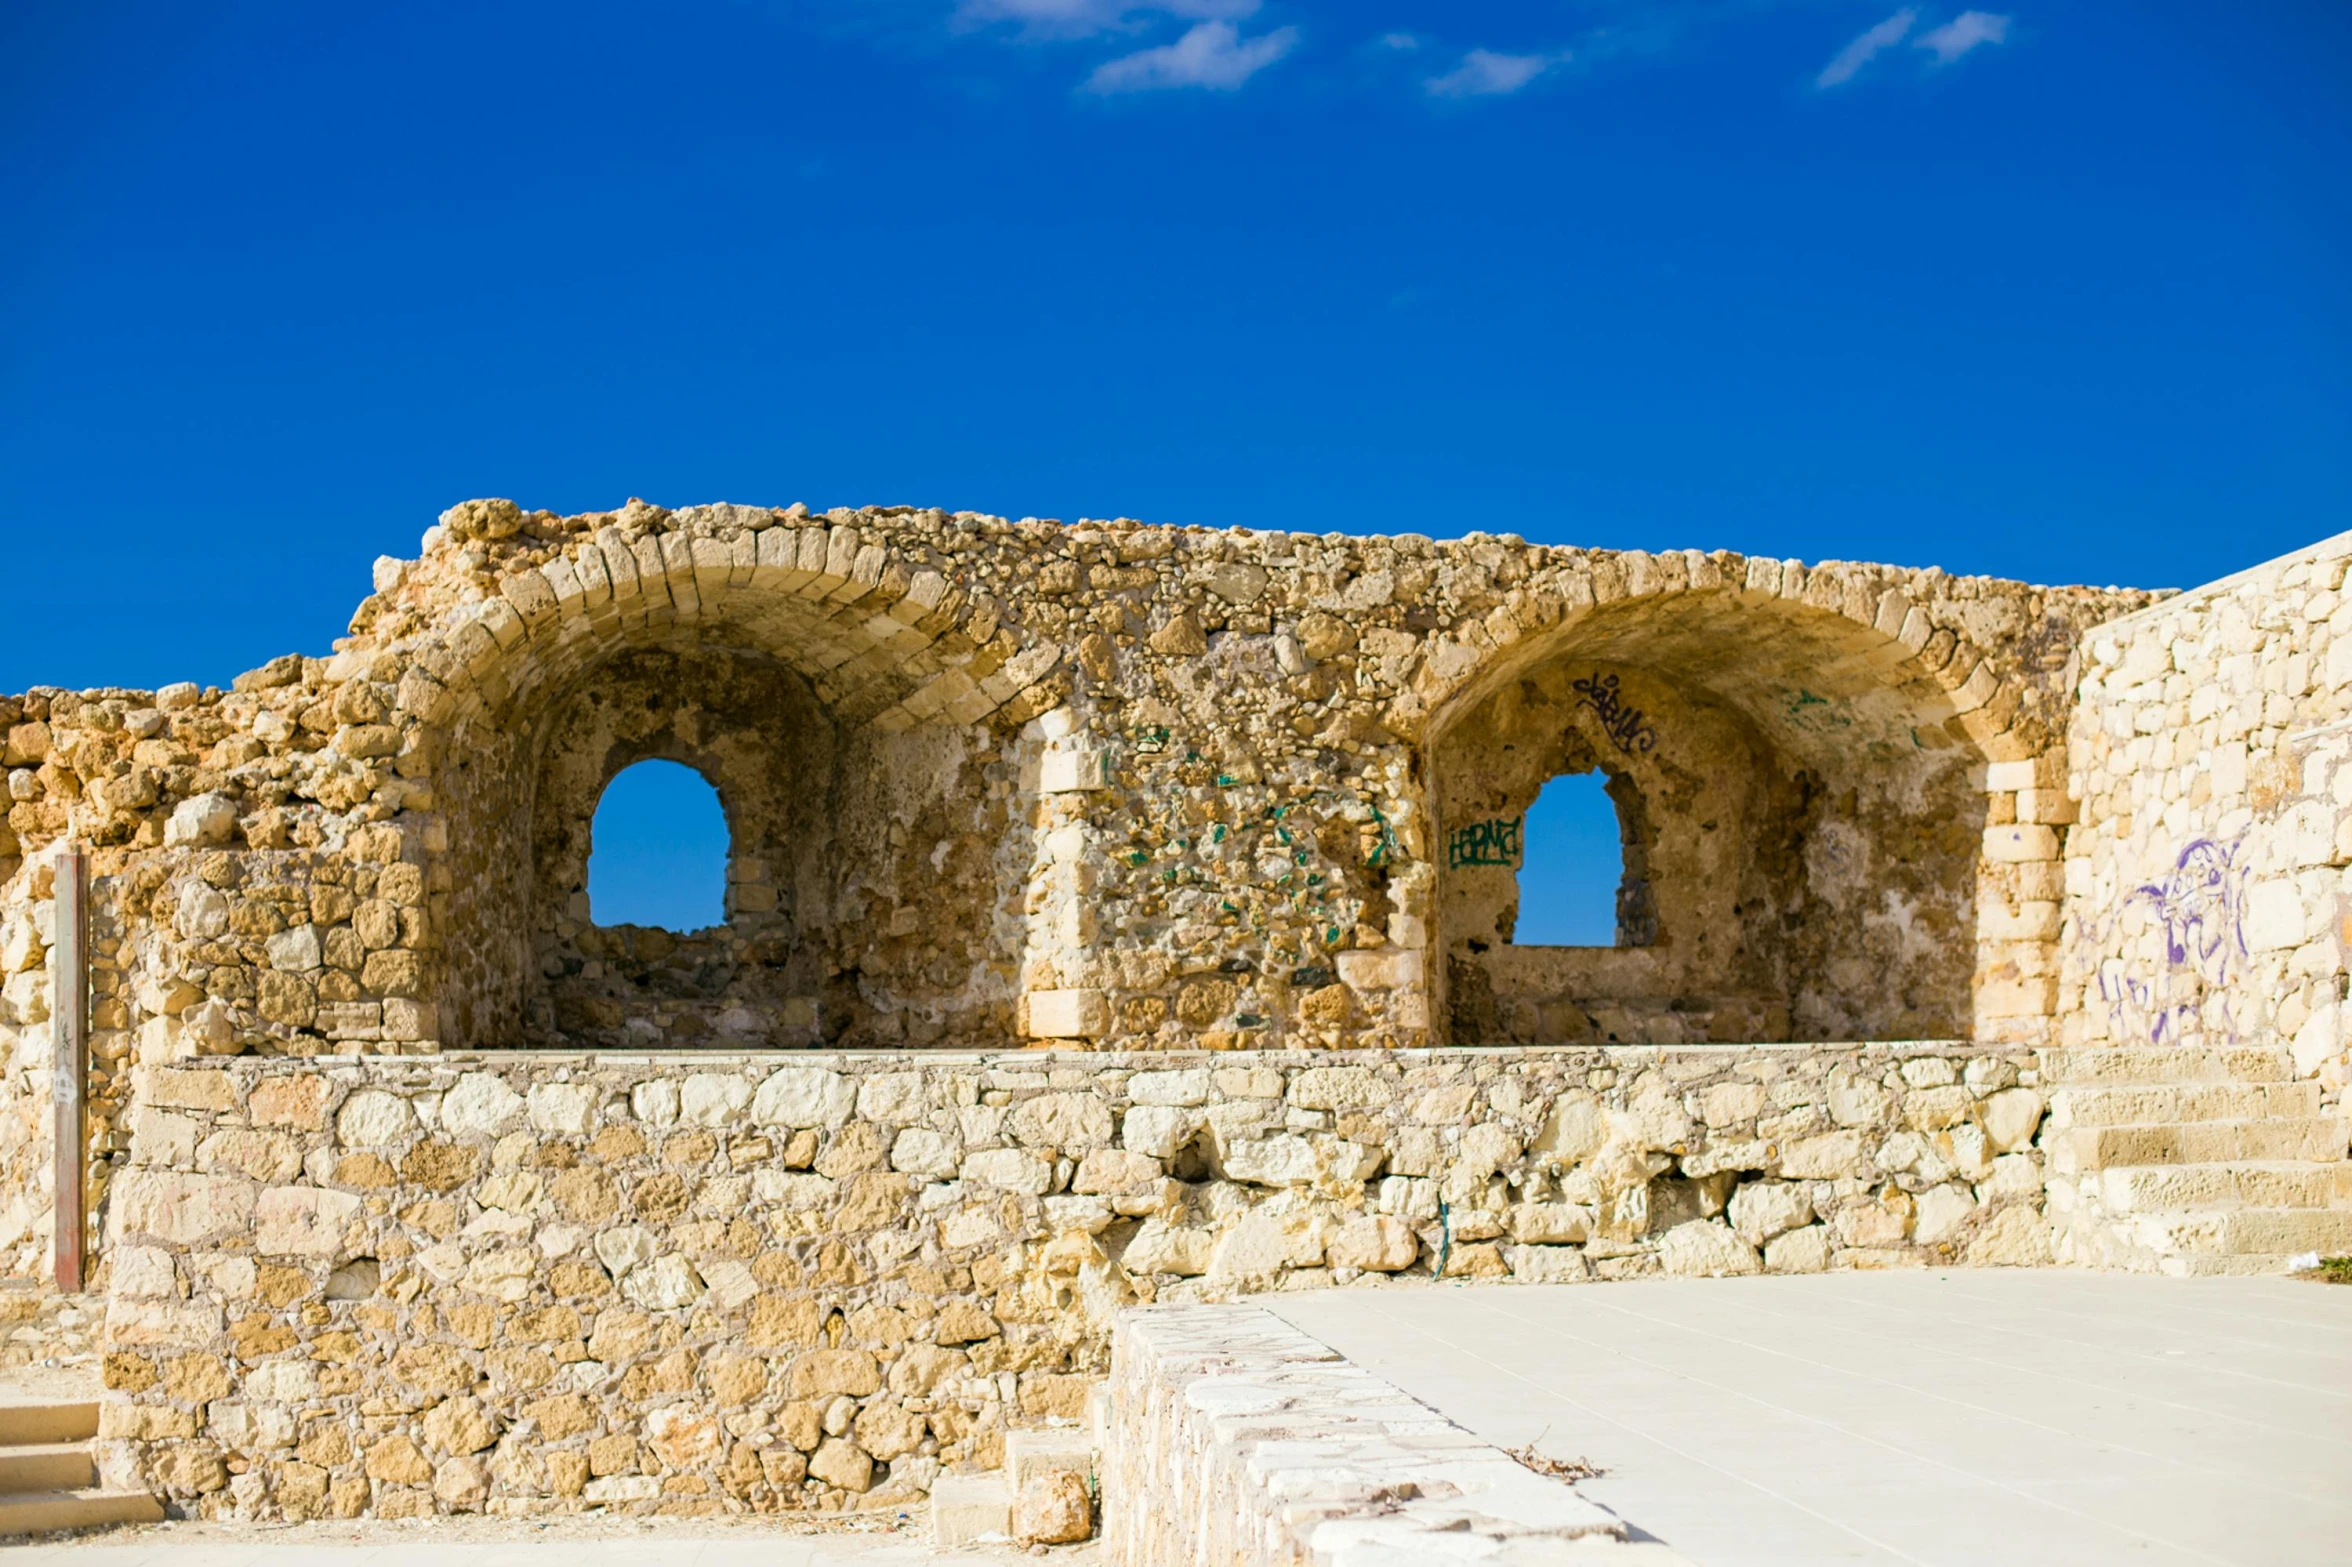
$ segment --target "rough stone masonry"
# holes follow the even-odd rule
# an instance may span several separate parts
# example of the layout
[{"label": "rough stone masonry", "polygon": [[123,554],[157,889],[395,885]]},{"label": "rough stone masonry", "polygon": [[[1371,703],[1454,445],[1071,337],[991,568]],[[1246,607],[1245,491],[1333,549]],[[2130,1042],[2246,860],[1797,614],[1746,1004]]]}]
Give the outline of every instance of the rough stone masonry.
[{"label": "rough stone masonry", "polygon": [[[997,1455],[1008,1426],[1076,1415],[1120,1305],[1431,1274],[1544,1280],[1946,1262],[2268,1267],[2343,1225],[2343,745],[2352,640],[2338,625],[2347,540],[2190,596],[2042,587],[1882,566],[1540,547],[1486,532],[1452,540],[1058,523],[906,509],[626,508],[568,518],[477,500],[446,512],[414,560],[387,559],[329,657],[286,655],[231,683],[0,697],[9,802],[0,865],[0,1258],[33,1274],[47,1249],[54,845],[81,843],[93,858],[90,1244],[107,1307],[107,1466],[203,1515],[308,1516],[612,1506],[707,1510],[889,1504]],[[648,757],[687,763],[716,786],[731,830],[724,924],[697,933],[597,926],[586,895],[589,823],[611,778]],[[1625,844],[1615,944],[1571,949],[1514,942],[1525,811],[1554,776],[1603,776]]]}]

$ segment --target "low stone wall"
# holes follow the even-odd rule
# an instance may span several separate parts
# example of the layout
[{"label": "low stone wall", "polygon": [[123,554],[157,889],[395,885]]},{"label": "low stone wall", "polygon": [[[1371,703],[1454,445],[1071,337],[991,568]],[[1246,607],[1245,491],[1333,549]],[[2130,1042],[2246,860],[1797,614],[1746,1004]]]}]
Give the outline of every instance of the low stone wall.
[{"label": "low stone wall", "polygon": [[1536,1280],[2045,1259],[2034,1055],[1936,1044],[1343,1053],[619,1056],[239,1057],[140,1072],[130,1160],[108,1200],[105,1469],[199,1514],[290,1517],[615,1506],[676,1512],[851,1506],[911,1500],[945,1467],[993,1467],[1007,1426],[1076,1415],[1107,1362],[1116,1309],[1409,1273]]},{"label": "low stone wall", "polygon": [[1102,1475],[1105,1552],[1120,1567],[1378,1567],[1395,1563],[1474,1559],[1500,1566],[1556,1562],[1565,1542],[1579,1541],[1578,1558],[1625,1536],[1625,1523],[1557,1479],[1544,1478],[1267,1311],[1248,1306],[1200,1306],[1127,1314],[1115,1331]]},{"label": "low stone wall", "polygon": [[0,1377],[12,1382],[53,1377],[88,1377],[95,1369],[96,1356],[94,1346],[103,1323],[104,1300],[89,1294],[60,1294],[40,1283],[0,1288]]}]

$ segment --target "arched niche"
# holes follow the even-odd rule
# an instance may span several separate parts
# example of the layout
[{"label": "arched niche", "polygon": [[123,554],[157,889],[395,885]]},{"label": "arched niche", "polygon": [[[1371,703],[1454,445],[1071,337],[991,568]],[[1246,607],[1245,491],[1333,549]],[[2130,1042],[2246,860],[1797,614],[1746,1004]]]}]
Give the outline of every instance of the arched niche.
[{"label": "arched niche", "polygon": [[[444,774],[458,863],[452,995],[459,1037],[481,1044],[555,1048],[736,1049],[950,1044],[1007,1030],[1012,1008],[1006,913],[993,862],[1012,818],[1013,770],[971,727],[942,721],[893,729],[844,720],[796,664],[750,644],[687,637],[620,644],[531,689],[502,722],[468,725]],[[607,785],[627,766],[652,757],[691,765],[716,787],[730,827],[725,923],[710,930],[682,933],[597,926],[586,887],[594,810]]]},{"label": "arched niche", "polygon": [[[1952,731],[1950,706],[1891,657],[1859,657],[1850,626],[1719,595],[1690,594],[1606,606],[1560,627],[1464,692],[1435,724],[1425,755],[1438,844],[1436,1016],[1442,1036],[1457,1044],[1842,1040],[1968,1036],[1978,944],[1977,889],[1987,808],[1981,755]],[[1614,947],[1539,947],[1515,943],[1517,825],[1548,779],[1589,769],[1603,771],[1634,832],[1626,850],[1635,925]]]},{"label": "arched niche", "polygon": [[[802,678],[774,661],[738,650],[645,648],[621,652],[555,703],[541,734],[529,806],[531,975],[525,1003],[526,1029],[546,1041],[645,1048],[713,1042],[788,1045],[818,1042],[833,906],[830,870],[838,861],[835,797],[838,743],[835,727]],[[686,933],[595,923],[588,889],[591,825],[604,791],[623,770],[649,758],[679,762],[699,772],[718,793],[730,829],[723,924]]]}]

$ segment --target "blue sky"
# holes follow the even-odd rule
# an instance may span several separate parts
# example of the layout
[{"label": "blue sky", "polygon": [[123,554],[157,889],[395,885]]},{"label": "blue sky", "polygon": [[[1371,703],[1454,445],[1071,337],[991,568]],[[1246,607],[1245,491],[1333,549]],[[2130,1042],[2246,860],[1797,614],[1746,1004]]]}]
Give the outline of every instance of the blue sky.
[{"label": "blue sky", "polygon": [[1826,0],[1334,6],[1271,0],[893,0],[864,4],[88,4],[16,0],[0,19],[0,448],[12,588],[0,686],[220,680],[284,650],[324,650],[379,552],[406,553],[444,505],[482,493],[573,511],[626,499],[924,503],[1026,514],[1450,534],[1483,526],[1548,541],[1876,558],[2052,580],[2189,585],[2345,527],[2352,426],[2352,6],[2023,0],[1995,11]]},{"label": "blue sky", "polygon": [[592,921],[605,926],[632,924],[689,932],[724,924],[725,875],[729,836],[722,805],[714,788],[691,766],[664,760],[648,760],[621,770],[605,789],[593,818],[588,876]]}]

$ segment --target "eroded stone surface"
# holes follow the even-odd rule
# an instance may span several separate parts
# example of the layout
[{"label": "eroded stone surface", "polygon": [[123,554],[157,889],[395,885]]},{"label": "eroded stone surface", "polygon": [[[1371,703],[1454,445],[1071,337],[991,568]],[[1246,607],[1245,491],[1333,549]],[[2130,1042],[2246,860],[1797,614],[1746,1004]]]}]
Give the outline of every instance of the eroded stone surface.
[{"label": "eroded stone surface", "polygon": [[[1120,1308],[1415,1274],[1538,1281],[2045,1257],[2037,1185],[1985,1167],[1971,1187],[1955,1161],[2036,1076],[2033,1054],[1952,1046],[1786,1046],[1232,1054],[950,1053],[638,1059],[529,1053],[367,1061],[232,1057],[160,1078],[188,1136],[136,1141],[108,1213],[110,1471],[200,1513],[287,1516],[593,1507],[806,1509],[920,1495],[943,1469],[994,1465],[1011,1429],[1081,1416]],[[1203,1135],[1164,1157],[1104,1141],[1148,1115],[1176,1115]],[[1287,1131],[1288,1116],[1345,1113],[1345,1129]],[[1553,1134],[1589,1116],[1599,1139]]]},{"label": "eroded stone surface", "polygon": [[1560,1481],[1541,1476],[1257,1307],[1207,1306],[1138,1312],[1122,1318],[1114,1345],[1107,1447],[1103,1463],[1104,1533],[1112,1558],[1135,1567],[1186,1567],[1205,1560],[1275,1566],[1473,1559],[1501,1564],[1551,1562],[1570,1540],[1606,1558],[1608,1543],[1624,1538],[1625,1524]]},{"label": "eroded stone surface", "polygon": [[[1424,1272],[1541,1280],[2059,1257],[2259,1265],[2342,1232],[2342,921],[2352,781],[2343,540],[2172,601],[1862,565],[1540,548],[1489,534],[1444,541],[1059,524],[924,511],[629,506],[568,519],[487,500],[451,508],[411,561],[388,561],[330,658],[289,655],[216,688],[0,697],[0,1264],[41,1271],[51,1210],[46,1125],[57,843],[90,848],[93,1271],[109,1284],[110,1461],[201,1512],[304,1515],[476,1508],[822,1506],[917,1493],[942,1463],[984,1463],[1008,1425],[1075,1415],[1121,1305]],[[583,886],[587,821],[614,771],[647,755],[690,762],[717,782],[734,834],[724,927],[685,934],[595,926]],[[1568,950],[1514,944],[1518,815],[1549,775],[1583,766],[1609,774],[1629,837],[1619,946]],[[453,1399],[475,1399],[497,1440],[463,1453],[423,1424]],[[1913,1034],[1966,1045],[1752,1045]],[[1423,1053],[1505,1040],[1591,1048]],[[1028,1038],[1085,1052],[991,1053]]]}]

